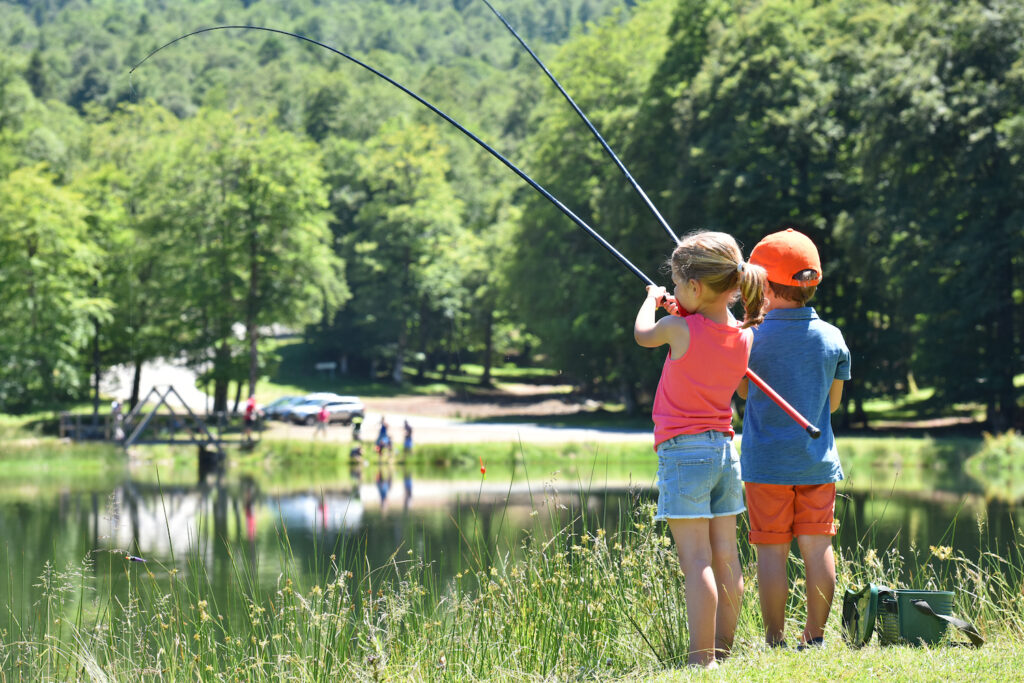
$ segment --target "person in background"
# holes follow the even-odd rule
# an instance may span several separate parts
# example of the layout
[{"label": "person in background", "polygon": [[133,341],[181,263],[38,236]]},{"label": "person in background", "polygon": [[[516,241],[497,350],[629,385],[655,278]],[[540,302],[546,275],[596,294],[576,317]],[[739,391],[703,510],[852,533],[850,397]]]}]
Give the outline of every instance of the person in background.
[{"label": "person in background", "polygon": [[406,454],[411,453],[413,446],[413,429],[407,418],[403,425],[404,432],[403,449]]},{"label": "person in background", "polygon": [[821,259],[812,240],[794,229],[769,234],[754,247],[749,260],[767,270],[767,311],[763,323],[755,330],[749,366],[822,432],[819,439],[812,439],[767,396],[744,379],[736,393],[747,400],[743,423],[741,470],[745,484],[750,524],[749,539],[756,546],[759,595],[767,645],[785,648],[785,614],[789,591],[787,560],[795,536],[806,573],[806,623],[800,639],[800,649],[821,645],[835,590],[836,573],[832,542],[835,531],[836,482],[844,478],[829,417],[840,405],[844,380],[850,380],[850,353],[839,329],[819,319],[814,308],[808,305],[822,279]]},{"label": "person in background", "polygon": [[252,431],[257,418],[257,410],[255,396],[250,394],[245,405],[243,418],[244,428],[244,434],[246,441],[251,441],[252,437]]},{"label": "person in background", "polygon": [[327,433],[327,428],[329,421],[329,413],[327,407],[327,402],[322,402],[317,417],[316,429],[313,436],[315,440],[317,435],[322,434],[326,439]]},{"label": "person in background", "polygon": [[115,442],[123,442],[125,438],[124,425],[124,416],[121,403],[116,399],[111,402],[111,417],[113,424],[113,438]]},{"label": "person in background", "polygon": [[[688,664],[712,669],[730,653],[740,610],[743,582],[736,537],[736,517],[745,510],[738,457],[733,447],[731,399],[746,371],[753,335],[749,328],[761,322],[765,281],[764,269],[744,263],[737,241],[723,232],[698,232],[681,239],[670,260],[675,299],[686,316],[667,315],[656,320],[656,310],[667,295],[665,288],[651,285],[636,318],[633,335],[640,346],[653,348],[669,345],[652,410],[655,448],[658,456],[658,499],[656,520],[666,520],[675,542],[681,571],[686,577],[686,605],[689,640]],[[728,308],[739,293],[745,312],[743,325],[738,324]]]},{"label": "person in background", "polygon": [[379,430],[375,445],[377,453],[383,455],[386,450],[390,454],[392,451],[392,444],[389,432],[389,427],[385,416],[382,415]]}]

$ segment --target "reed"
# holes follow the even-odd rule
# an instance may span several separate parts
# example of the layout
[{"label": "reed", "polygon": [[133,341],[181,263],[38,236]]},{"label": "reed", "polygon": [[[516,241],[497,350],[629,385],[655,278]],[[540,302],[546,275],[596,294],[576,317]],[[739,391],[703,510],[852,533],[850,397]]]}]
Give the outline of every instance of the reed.
[{"label": "reed", "polygon": [[[609,528],[595,526],[584,513],[565,523],[560,509],[571,502],[586,510],[586,492],[579,502],[537,495],[530,526],[506,548],[494,545],[495,529],[484,529],[472,511],[452,520],[461,537],[455,577],[442,582],[435,567],[407,549],[397,551],[383,567],[368,567],[362,542],[317,549],[312,566],[301,568],[284,529],[278,536],[276,557],[241,557],[206,531],[183,557],[172,554],[168,563],[136,562],[114,553],[90,554],[74,567],[42,566],[28,613],[6,615],[1,623],[0,680],[204,681],[471,680],[547,680],[691,676],[680,669],[686,658],[685,585],[666,528],[653,522],[654,506],[636,499]],[[943,545],[904,555],[866,540],[851,551],[837,553],[840,590],[870,581],[891,586],[957,590],[955,611],[975,623],[994,644],[974,654],[952,648],[953,657],[979,657],[997,667],[1021,655],[1024,632],[1024,534],[1015,529],[1019,541],[1008,558],[978,548],[977,560]],[[852,652],[840,644],[838,599],[827,633],[829,663],[763,650],[753,549],[741,540],[747,586],[734,657],[725,664],[739,679],[773,670],[779,675],[816,675],[846,661],[846,676],[858,677],[856,667],[881,655],[878,646]],[[790,629],[794,640],[803,620],[804,588],[799,559],[793,559]],[[230,554],[229,589],[216,591],[208,558],[214,551]],[[932,649],[890,648],[909,669],[915,661],[928,662]],[[99,577],[123,571],[127,587],[116,591]],[[269,573],[278,576],[269,590],[259,578]]]}]

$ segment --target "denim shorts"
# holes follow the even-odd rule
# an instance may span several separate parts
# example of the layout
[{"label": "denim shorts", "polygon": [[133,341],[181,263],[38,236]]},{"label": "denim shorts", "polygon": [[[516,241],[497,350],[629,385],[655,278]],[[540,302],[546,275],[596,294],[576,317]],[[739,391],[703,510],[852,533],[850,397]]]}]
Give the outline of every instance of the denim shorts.
[{"label": "denim shorts", "polygon": [[721,432],[710,431],[697,434],[678,435],[658,445],[658,483],[659,493],[656,520],[687,518],[709,518],[740,514],[745,510],[739,456],[733,447],[731,437]]}]

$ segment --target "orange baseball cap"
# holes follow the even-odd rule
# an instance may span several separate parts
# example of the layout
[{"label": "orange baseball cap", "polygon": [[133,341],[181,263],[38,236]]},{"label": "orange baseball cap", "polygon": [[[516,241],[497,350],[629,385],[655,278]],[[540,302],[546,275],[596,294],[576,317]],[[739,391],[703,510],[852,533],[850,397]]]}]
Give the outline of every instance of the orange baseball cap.
[{"label": "orange baseball cap", "polygon": [[816,286],[821,282],[822,274],[819,254],[813,242],[805,235],[789,227],[789,229],[767,235],[755,246],[749,258],[749,262],[765,268],[768,280],[777,284],[801,287]]}]

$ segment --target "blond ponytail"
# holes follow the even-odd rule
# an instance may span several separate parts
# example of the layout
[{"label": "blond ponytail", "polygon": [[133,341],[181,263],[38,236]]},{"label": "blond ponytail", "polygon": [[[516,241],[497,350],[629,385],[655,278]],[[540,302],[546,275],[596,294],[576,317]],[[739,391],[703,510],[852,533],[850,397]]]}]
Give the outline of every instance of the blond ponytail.
[{"label": "blond ponytail", "polygon": [[764,318],[764,293],[767,280],[765,270],[761,267],[744,262],[740,249],[734,238],[726,233],[706,231],[693,233],[680,240],[669,261],[672,271],[683,280],[697,279],[716,292],[724,292],[739,289],[745,312],[742,328],[746,328],[759,324]]},{"label": "blond ponytail", "polygon": [[765,289],[767,281],[766,271],[763,267],[748,263],[743,263],[739,273],[739,290],[745,313],[742,327],[747,328],[758,325],[763,321],[765,304]]}]

